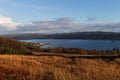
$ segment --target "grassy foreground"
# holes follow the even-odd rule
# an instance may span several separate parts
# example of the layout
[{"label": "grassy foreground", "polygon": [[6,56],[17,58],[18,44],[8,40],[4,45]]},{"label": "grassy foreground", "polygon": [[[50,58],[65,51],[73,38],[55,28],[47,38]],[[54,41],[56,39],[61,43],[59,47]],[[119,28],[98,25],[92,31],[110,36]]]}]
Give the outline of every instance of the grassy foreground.
[{"label": "grassy foreground", "polygon": [[69,58],[66,58],[54,56],[32,56],[14,55],[0,55],[0,80],[119,80],[120,78],[120,58],[117,58],[113,60],[105,59],[92,59],[80,58],[76,58],[73,60]]}]

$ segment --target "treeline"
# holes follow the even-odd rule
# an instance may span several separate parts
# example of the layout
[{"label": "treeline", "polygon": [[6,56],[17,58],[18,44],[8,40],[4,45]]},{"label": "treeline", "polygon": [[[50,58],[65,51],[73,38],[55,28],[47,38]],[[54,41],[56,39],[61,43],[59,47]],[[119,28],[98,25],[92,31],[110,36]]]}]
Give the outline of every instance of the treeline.
[{"label": "treeline", "polygon": [[117,33],[113,32],[102,32],[98,31],[100,32],[77,32],[67,33],[63,33],[49,34],[45,34],[35,33],[23,34],[19,34],[7,35],[3,35],[6,37],[19,40],[28,39],[77,39],[92,40],[120,40],[120,33],[115,32]]}]

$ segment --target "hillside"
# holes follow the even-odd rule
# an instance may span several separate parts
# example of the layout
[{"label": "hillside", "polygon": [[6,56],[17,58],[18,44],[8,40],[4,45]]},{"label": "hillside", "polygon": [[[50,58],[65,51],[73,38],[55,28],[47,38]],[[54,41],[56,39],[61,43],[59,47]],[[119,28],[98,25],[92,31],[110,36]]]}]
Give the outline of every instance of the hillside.
[{"label": "hillside", "polygon": [[119,58],[113,59],[115,60],[105,59],[94,59],[80,58],[76,58],[73,60],[69,58],[65,58],[52,56],[30,56],[12,55],[0,55],[0,79],[5,80],[119,80],[120,78],[120,60]]},{"label": "hillside", "polygon": [[91,40],[120,40],[120,33],[110,32],[73,32],[71,33],[62,33],[50,34],[46,34],[34,33],[22,34],[18,34],[4,35],[2,36],[8,37],[14,39],[18,39],[18,40],[22,39],[20,40],[27,39],[76,39]]},{"label": "hillside", "polygon": [[27,49],[24,45],[24,44],[20,42],[13,39],[9,39],[4,37],[0,37],[0,53],[3,54],[23,54],[27,53],[28,50]]},{"label": "hillside", "polygon": [[[79,49],[65,48],[59,48],[43,49],[36,47],[35,47],[29,43],[24,43],[17,41],[13,39],[3,38],[5,37],[0,37],[0,54],[4,54],[4,55],[0,55],[0,80],[119,80],[120,76],[120,60],[119,51],[118,49],[114,49],[111,51],[108,50],[104,52],[102,51],[90,50]],[[30,52],[32,52],[32,54],[33,55],[29,55],[25,56],[25,54],[31,54]],[[6,55],[7,54],[16,54],[14,55]],[[33,52],[31,51],[40,51],[38,52]],[[61,53],[64,51],[66,54]],[[20,55],[15,55],[18,54]]]}]

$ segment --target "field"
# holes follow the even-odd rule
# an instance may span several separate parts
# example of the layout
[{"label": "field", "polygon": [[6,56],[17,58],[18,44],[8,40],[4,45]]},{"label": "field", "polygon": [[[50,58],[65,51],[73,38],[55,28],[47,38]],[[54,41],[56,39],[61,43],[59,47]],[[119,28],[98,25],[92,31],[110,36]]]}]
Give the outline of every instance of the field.
[{"label": "field", "polygon": [[77,58],[74,59],[62,57],[56,56],[33,56],[15,55],[0,55],[0,80],[120,80],[120,58],[110,59],[100,59],[102,58],[97,59]]}]

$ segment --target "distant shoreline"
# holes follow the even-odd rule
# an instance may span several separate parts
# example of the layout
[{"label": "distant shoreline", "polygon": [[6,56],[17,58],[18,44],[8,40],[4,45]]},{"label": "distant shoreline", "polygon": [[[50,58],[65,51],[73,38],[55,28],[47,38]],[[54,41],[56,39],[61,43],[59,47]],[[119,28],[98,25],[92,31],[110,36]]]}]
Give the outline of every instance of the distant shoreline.
[{"label": "distant shoreline", "polygon": [[2,36],[14,39],[21,40],[37,39],[74,39],[89,40],[120,40],[120,33],[114,32],[101,32],[97,31],[99,32],[76,32],[66,33],[62,33],[48,34],[37,33],[33,33],[19,34],[15,34],[1,35]]}]

